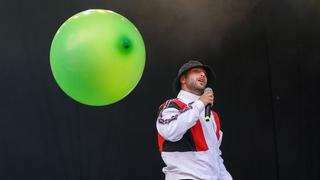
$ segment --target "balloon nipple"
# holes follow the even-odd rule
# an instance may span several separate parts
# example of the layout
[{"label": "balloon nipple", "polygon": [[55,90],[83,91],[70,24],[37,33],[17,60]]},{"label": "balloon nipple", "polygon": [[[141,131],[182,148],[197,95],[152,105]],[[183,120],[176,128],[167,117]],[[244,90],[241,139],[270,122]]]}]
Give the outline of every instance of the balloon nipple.
[{"label": "balloon nipple", "polygon": [[131,52],[132,48],[132,43],[130,39],[126,37],[122,37],[120,41],[120,50],[123,54],[127,54]]}]

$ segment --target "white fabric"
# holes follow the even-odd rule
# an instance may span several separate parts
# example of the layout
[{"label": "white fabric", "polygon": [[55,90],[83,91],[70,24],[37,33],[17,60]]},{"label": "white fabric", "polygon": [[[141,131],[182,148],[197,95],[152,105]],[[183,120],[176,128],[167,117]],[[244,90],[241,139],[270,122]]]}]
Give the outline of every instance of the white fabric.
[{"label": "white fabric", "polygon": [[[163,169],[167,180],[189,179],[202,180],[232,180],[231,176],[226,169],[223,163],[223,159],[221,157],[221,152],[219,148],[222,140],[222,131],[220,131],[220,140],[218,141],[215,133],[216,127],[213,114],[211,114],[211,118],[209,122],[204,121],[204,104],[199,100],[199,97],[191,93],[181,90],[177,97],[180,101],[186,104],[193,102],[189,110],[182,112],[174,108],[167,108],[160,112],[156,125],[159,133],[164,139],[172,142],[179,141],[187,130],[194,126],[197,120],[200,120],[205,139],[209,149],[205,151],[171,152],[162,152],[161,154],[162,158],[166,165]],[[159,118],[165,119],[169,119],[177,115],[177,119],[170,121],[170,123],[159,123]]]}]

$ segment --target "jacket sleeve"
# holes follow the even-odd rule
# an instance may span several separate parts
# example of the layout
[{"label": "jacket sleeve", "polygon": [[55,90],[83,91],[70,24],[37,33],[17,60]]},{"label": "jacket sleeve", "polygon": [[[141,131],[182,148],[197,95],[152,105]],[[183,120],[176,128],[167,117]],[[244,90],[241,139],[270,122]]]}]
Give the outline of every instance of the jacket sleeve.
[{"label": "jacket sleeve", "polygon": [[193,102],[188,104],[184,109],[179,110],[179,107],[174,103],[176,102],[168,100],[164,105],[164,106],[160,111],[158,116],[156,125],[157,127],[158,133],[165,139],[169,141],[175,142],[180,140],[183,136],[185,132],[193,126],[194,126],[196,122],[199,118],[199,116],[201,112],[204,108],[204,104],[199,100]]}]

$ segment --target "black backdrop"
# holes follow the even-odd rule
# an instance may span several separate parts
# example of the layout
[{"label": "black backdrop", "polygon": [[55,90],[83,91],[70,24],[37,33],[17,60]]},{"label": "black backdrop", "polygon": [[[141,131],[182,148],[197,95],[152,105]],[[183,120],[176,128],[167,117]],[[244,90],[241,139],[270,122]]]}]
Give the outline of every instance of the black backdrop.
[{"label": "black backdrop", "polygon": [[[236,180],[320,180],[319,115],[320,65],[319,61],[320,55],[320,3],[315,0],[200,0],[196,1],[180,0],[109,0],[62,0],[48,1],[34,0],[28,1],[2,0],[0,8],[1,22],[0,37],[1,41],[0,78],[1,82],[0,95],[0,180],[76,180],[137,179],[156,180],[164,177],[161,171],[163,164],[157,149],[155,122],[158,105],[166,99],[175,96],[171,91],[171,83],[177,72],[178,67],[187,60],[196,59],[212,66],[216,72],[217,76],[215,109],[220,115],[224,137],[222,148],[226,166]],[[123,100],[111,106],[93,107],[82,105],[70,99],[59,89],[52,76],[49,61],[50,43],[58,27],[69,17],[80,11],[93,8],[109,9],[124,15],[136,25],[144,38],[147,54],[147,59],[143,77],[132,93]]]}]

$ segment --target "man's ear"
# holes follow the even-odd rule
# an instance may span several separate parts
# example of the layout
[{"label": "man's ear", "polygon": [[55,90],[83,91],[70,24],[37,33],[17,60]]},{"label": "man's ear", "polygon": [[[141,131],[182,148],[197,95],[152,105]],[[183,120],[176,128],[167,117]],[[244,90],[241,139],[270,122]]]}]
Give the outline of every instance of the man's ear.
[{"label": "man's ear", "polygon": [[180,82],[180,84],[185,84],[186,82],[186,75],[185,74],[181,76],[179,80]]}]

